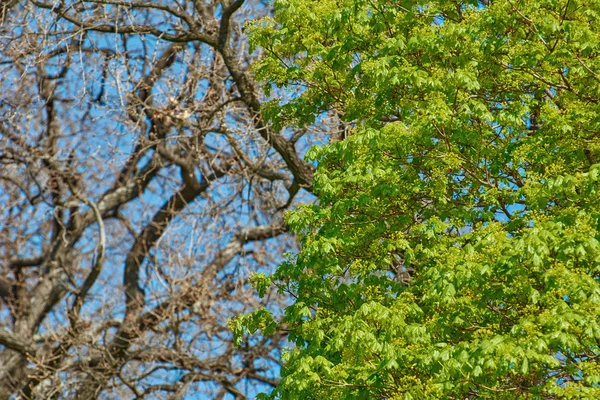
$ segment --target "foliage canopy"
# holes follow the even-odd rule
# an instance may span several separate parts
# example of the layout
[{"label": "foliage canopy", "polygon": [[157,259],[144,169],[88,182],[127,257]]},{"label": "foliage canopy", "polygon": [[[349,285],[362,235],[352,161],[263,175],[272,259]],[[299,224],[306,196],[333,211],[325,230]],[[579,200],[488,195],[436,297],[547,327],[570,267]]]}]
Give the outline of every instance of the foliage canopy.
[{"label": "foliage canopy", "polygon": [[356,126],[348,139],[311,151],[310,156],[319,166],[313,183],[320,204],[305,206],[288,215],[288,224],[301,236],[303,248],[271,276],[258,275],[253,278],[259,291],[274,284],[296,299],[279,320],[263,309],[232,322],[238,337],[245,331],[287,329],[294,347],[285,354],[281,382],[271,396],[283,398],[385,398],[389,399],[494,398],[600,398],[599,346],[600,342],[600,198],[599,194],[600,164],[600,79],[600,2],[575,0],[477,1],[277,0],[274,18],[261,20],[250,28],[252,43],[265,49],[265,55],[255,66],[259,78],[278,87],[304,87],[302,93],[288,101],[273,101],[263,111],[276,125],[317,124],[322,113],[334,111]]}]

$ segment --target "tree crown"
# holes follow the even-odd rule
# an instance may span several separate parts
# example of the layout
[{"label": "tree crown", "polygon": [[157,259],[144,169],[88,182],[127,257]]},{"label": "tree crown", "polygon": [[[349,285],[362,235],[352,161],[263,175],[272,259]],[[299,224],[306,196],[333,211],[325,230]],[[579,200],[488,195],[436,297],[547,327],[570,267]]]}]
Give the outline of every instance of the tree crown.
[{"label": "tree crown", "polygon": [[[316,122],[323,113],[335,111],[355,127],[350,138],[310,152],[319,167],[313,183],[320,204],[302,207],[288,215],[288,224],[302,237],[302,249],[271,276],[255,276],[255,285],[261,290],[274,284],[295,298],[280,322],[289,330],[294,347],[286,353],[281,383],[271,396],[285,398],[593,398],[599,396],[600,372],[597,366],[600,327],[599,164],[600,147],[599,78],[599,2],[566,1],[484,2],[445,1],[393,2],[386,1],[284,0],[275,2],[276,14],[251,26],[252,43],[265,49],[265,56],[254,66],[259,77],[273,85],[304,88],[291,100],[270,103],[264,112],[278,124],[304,124]],[[277,322],[264,310],[234,321],[235,332],[276,329]]]}]

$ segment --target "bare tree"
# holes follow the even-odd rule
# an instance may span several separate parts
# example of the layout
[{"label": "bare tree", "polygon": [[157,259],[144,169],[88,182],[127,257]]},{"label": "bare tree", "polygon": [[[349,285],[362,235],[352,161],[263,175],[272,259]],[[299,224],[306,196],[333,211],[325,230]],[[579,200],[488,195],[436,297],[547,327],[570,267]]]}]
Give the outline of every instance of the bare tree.
[{"label": "bare tree", "polygon": [[[281,220],[281,213],[311,191],[313,167],[301,158],[306,147],[320,138],[327,128],[275,131],[260,117],[261,98],[248,67],[251,60],[241,31],[245,21],[269,12],[266,4],[235,1],[24,0],[3,2],[0,8],[0,319],[0,398],[185,398],[244,398],[276,384],[278,351],[283,337],[257,339],[235,350],[227,324],[229,316],[261,305],[246,282],[249,272],[267,270],[279,261],[278,256],[295,245]],[[286,300],[274,295],[261,302],[277,309]]]}]

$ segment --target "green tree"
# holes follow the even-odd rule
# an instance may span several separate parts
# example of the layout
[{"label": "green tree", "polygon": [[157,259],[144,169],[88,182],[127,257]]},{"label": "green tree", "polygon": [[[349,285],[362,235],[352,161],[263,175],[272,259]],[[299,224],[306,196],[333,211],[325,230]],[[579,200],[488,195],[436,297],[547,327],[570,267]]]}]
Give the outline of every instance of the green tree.
[{"label": "green tree", "polygon": [[255,275],[254,283],[260,292],[274,284],[295,299],[280,319],[263,309],[231,322],[239,338],[245,332],[285,328],[293,345],[285,354],[281,380],[272,397],[330,399],[600,398],[600,245],[600,164],[600,79],[600,1],[571,0],[485,1],[277,0],[275,18],[262,20],[251,27],[252,43],[265,49],[265,55],[255,66],[256,74],[270,86],[303,88],[290,99],[272,101],[263,111],[277,125],[318,124],[324,113],[335,112],[355,128],[348,139],[311,151],[309,155],[319,166],[313,183],[320,204],[302,207],[287,216],[289,224],[301,237],[303,248],[271,276]]}]

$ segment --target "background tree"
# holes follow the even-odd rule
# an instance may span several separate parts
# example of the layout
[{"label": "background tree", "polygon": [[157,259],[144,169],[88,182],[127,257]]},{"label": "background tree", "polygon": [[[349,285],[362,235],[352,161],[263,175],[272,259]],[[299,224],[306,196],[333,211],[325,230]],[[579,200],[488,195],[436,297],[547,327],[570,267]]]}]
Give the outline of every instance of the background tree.
[{"label": "background tree", "polygon": [[350,138],[310,153],[319,166],[313,185],[321,204],[302,207],[288,216],[289,225],[302,236],[302,251],[281,265],[273,276],[255,275],[254,280],[259,292],[273,286],[294,296],[281,321],[262,309],[233,323],[239,338],[245,330],[270,332],[283,323],[295,345],[285,355],[281,381],[272,395],[279,398],[450,399],[481,398],[512,399],[598,398],[600,394],[600,280],[600,169],[597,158],[600,149],[599,2],[572,1],[427,1],[423,2],[278,0],[274,18],[253,25],[252,42],[266,50],[256,67],[260,77],[283,87],[305,87],[301,95],[269,106],[274,122],[310,123],[325,110],[343,110],[343,118],[358,125]]},{"label": "background tree", "polygon": [[229,1],[52,1],[2,1],[0,20],[0,218],[0,398],[185,398],[243,398],[277,383],[279,337],[251,339],[235,350],[226,324],[229,316],[267,303],[276,310],[282,300],[277,296],[259,302],[245,283],[249,271],[268,270],[283,252],[294,246],[279,215],[296,201],[297,195],[311,190],[313,167],[302,159],[303,151],[329,128],[275,130],[259,114],[262,101],[248,67],[251,60],[241,27],[247,19],[268,14],[269,8],[261,2]]}]

